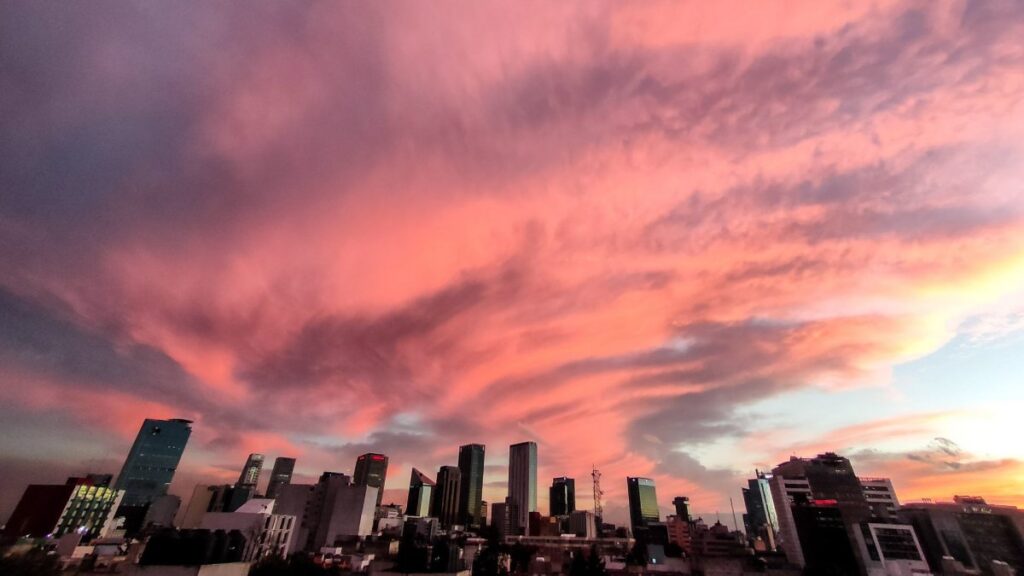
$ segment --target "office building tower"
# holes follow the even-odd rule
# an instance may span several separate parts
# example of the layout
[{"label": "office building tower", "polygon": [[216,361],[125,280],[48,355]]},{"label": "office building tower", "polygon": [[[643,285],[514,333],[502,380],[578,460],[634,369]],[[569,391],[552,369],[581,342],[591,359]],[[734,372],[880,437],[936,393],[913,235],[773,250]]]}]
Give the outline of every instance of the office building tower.
[{"label": "office building tower", "polygon": [[549,492],[549,512],[551,517],[566,516],[575,511],[575,486],[574,479],[565,477],[559,477],[553,479]]},{"label": "office building tower", "polygon": [[[510,504],[515,505],[506,508],[506,514],[509,518],[509,525],[513,530],[510,534],[524,534],[528,526],[529,513],[537,510],[537,446],[535,442],[523,442],[510,446],[508,486],[508,499]],[[515,515],[511,514],[513,507]]]},{"label": "office building tower", "polygon": [[406,516],[425,517],[429,516],[433,497],[433,491],[435,487],[435,482],[417,469],[413,468],[411,474],[407,504],[406,509]]},{"label": "office building tower", "polygon": [[458,467],[460,472],[459,523],[467,527],[479,527],[483,525],[482,518],[486,515],[482,505],[483,479],[484,472],[485,446],[480,444],[461,445],[459,449]]},{"label": "office building tower", "polygon": [[675,516],[685,522],[689,522],[691,518],[689,510],[689,499],[685,496],[678,496],[673,499],[673,504],[675,511]]},{"label": "office building tower", "polygon": [[240,474],[239,479],[236,485],[240,487],[251,488],[254,497],[259,481],[259,479],[262,469],[264,458],[263,454],[251,453],[248,457],[244,466]]},{"label": "office building tower", "polygon": [[659,521],[659,512],[654,480],[647,478],[627,477],[627,489],[631,526],[634,532],[651,524]]},{"label": "office building tower", "polygon": [[316,551],[323,547],[336,546],[339,539],[367,536],[372,534],[376,507],[378,488],[364,485],[345,484],[338,485],[331,497],[325,500],[325,506],[322,510],[316,526],[313,545],[310,550]]},{"label": "office building tower", "polygon": [[873,517],[886,520],[895,519],[900,508],[900,505],[890,478],[877,478],[859,477],[866,502],[871,507]]},{"label": "office building tower", "polygon": [[353,479],[353,483],[358,486],[370,486],[378,489],[376,495],[376,506],[380,506],[382,501],[388,464],[388,457],[382,454],[369,453],[361,455],[357,459]]},{"label": "office building tower", "polygon": [[496,502],[491,505],[490,520],[491,524],[490,524],[497,534],[499,539],[503,539],[507,534],[507,527],[506,506],[505,502]]},{"label": "office building tower", "polygon": [[255,562],[263,558],[274,556],[285,558],[290,554],[293,541],[292,532],[297,524],[294,516],[275,513],[275,500],[257,498],[247,502],[235,512],[211,512],[203,516],[200,527],[207,530],[240,531],[246,538],[240,561],[247,562]]},{"label": "office building tower", "polygon": [[748,480],[748,487],[742,490],[746,511],[743,517],[744,527],[748,537],[753,540],[760,537],[763,542],[774,542],[778,529],[778,523],[770,483],[771,475],[755,470],[755,478]]},{"label": "office building tower", "polygon": [[[810,573],[861,574],[881,571],[918,571],[924,563],[913,528],[899,521],[897,515],[900,511],[891,483],[884,479],[861,479],[857,477],[849,460],[833,453],[825,453],[812,458],[793,458],[774,467],[769,481],[778,529],[778,542],[790,562]],[[839,542],[839,528],[845,536],[845,542]],[[927,549],[927,539],[922,537],[920,543]]]},{"label": "office building tower", "polygon": [[447,529],[458,522],[459,502],[461,478],[461,473],[458,467],[452,466],[443,466],[438,470],[431,509],[431,516],[437,518],[443,527]]},{"label": "office building tower", "polygon": [[0,545],[10,544],[23,537],[42,538],[50,535],[59,536],[71,532],[79,532],[85,541],[104,535],[111,529],[115,513],[125,492],[102,486],[95,486],[86,478],[71,477],[63,485],[28,485],[16,507],[8,519],[0,540]]},{"label": "office building tower", "polygon": [[898,519],[913,526],[928,563],[935,574],[1011,574],[1014,569],[1018,575],[1024,573],[1024,512],[1016,507],[990,504],[978,497],[956,496],[952,502],[927,502],[904,504],[899,508]]},{"label": "office building tower", "polygon": [[579,510],[574,510],[569,515],[569,531],[579,537],[590,539],[591,538],[596,538],[598,534],[595,515],[591,511]]},{"label": "office building tower", "polygon": [[295,516],[295,521],[292,528],[290,550],[294,552],[303,552],[310,539],[311,520],[315,515],[311,508],[315,502],[316,485],[308,484],[289,484],[279,486],[275,499],[274,510],[276,514]]},{"label": "office building tower", "polygon": [[125,492],[120,506],[125,507],[145,506],[157,498],[166,495],[191,433],[191,421],[182,419],[161,420],[145,419],[125,461],[114,488]]},{"label": "office building tower", "polygon": [[282,457],[276,457],[266,492],[266,498],[275,498],[281,486],[290,484],[296,460],[294,458]]}]

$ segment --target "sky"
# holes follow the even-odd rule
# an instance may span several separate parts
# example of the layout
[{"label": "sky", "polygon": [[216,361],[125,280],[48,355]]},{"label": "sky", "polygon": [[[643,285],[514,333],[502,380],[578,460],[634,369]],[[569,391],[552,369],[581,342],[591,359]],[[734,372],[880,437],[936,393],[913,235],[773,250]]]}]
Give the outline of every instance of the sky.
[{"label": "sky", "polygon": [[539,444],[541,511],[552,476],[576,477],[579,509],[590,508],[589,471],[601,469],[607,518],[625,521],[625,476],[653,477],[664,514],[674,496],[688,495],[698,513],[724,516],[753,470],[831,449],[850,457],[860,475],[891,477],[903,501],[969,494],[1024,507],[1024,450],[1018,428],[1024,409],[1024,34],[1024,3],[1015,1],[509,2],[123,2],[58,3],[0,1],[0,517],[6,517],[25,485],[89,471],[117,473],[143,418],[180,417],[196,423],[171,491],[187,497],[195,483],[233,482],[249,452],[297,457],[297,482],[327,471],[352,471],[356,455],[372,450],[390,456],[386,499],[404,503],[410,469],[454,464],[460,443],[487,444],[485,500],[504,499],[509,444],[532,439]]}]

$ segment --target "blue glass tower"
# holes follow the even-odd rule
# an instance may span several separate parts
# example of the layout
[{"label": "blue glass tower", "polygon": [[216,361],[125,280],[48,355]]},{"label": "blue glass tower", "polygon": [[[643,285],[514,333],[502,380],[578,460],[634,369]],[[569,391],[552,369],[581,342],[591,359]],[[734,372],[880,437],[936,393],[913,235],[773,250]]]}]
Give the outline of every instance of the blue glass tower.
[{"label": "blue glass tower", "polygon": [[121,506],[143,506],[166,494],[191,433],[191,421],[182,419],[160,420],[146,419],[143,424],[133,444],[115,484],[115,489],[126,491]]}]

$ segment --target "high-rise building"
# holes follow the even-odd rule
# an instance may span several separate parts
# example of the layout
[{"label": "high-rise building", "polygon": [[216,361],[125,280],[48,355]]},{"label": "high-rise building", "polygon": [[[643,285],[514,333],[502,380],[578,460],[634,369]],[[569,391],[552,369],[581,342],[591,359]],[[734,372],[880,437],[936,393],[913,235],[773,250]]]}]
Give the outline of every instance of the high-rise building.
[{"label": "high-rise building", "polygon": [[770,474],[755,470],[755,478],[748,480],[748,487],[742,490],[746,511],[743,517],[744,527],[748,537],[753,540],[759,537],[765,542],[774,542],[779,527],[774,503],[771,493]]},{"label": "high-rise building", "polygon": [[469,527],[479,527],[483,525],[482,519],[487,513],[482,507],[482,498],[485,452],[485,446],[480,444],[469,444],[460,446],[458,464],[460,474],[459,523]]},{"label": "high-rise building", "polygon": [[191,421],[182,419],[161,420],[145,419],[131,448],[115,484],[115,489],[126,491],[120,506],[145,506],[157,498],[166,494],[191,433]]},{"label": "high-rise building", "polygon": [[382,501],[388,464],[388,457],[382,454],[372,453],[366,453],[357,458],[353,479],[353,483],[358,486],[369,486],[377,488],[376,501],[376,506],[380,506]]},{"label": "high-rise building", "polygon": [[508,498],[510,506],[506,506],[506,514],[509,518],[509,523],[515,534],[524,534],[528,526],[529,513],[537,510],[537,446],[535,442],[523,442],[510,446],[508,486]]},{"label": "high-rise building", "polygon": [[435,482],[417,469],[413,467],[411,475],[408,498],[406,509],[406,516],[425,517],[429,516],[432,503],[433,491],[435,487]]},{"label": "high-rise building", "polygon": [[564,516],[569,515],[576,510],[575,503],[575,483],[573,478],[563,477],[559,477],[553,479],[549,492],[549,512],[551,517]]},{"label": "high-rise building", "polygon": [[635,532],[638,528],[644,528],[649,524],[658,522],[660,518],[654,480],[647,478],[627,477],[627,487],[631,526]]},{"label": "high-rise building", "polygon": [[929,502],[905,504],[899,508],[898,518],[913,525],[928,563],[934,573],[979,574],[1011,574],[1008,568],[1024,575],[1024,512],[1016,507],[990,504],[978,497],[956,496],[953,502]]},{"label": "high-rise building", "polygon": [[240,474],[239,479],[236,485],[240,487],[250,488],[254,494],[258,485],[264,459],[263,454],[253,453],[248,455],[248,458]]},{"label": "high-rise building", "polygon": [[[790,562],[812,573],[862,574],[878,567],[879,553],[872,545],[871,523],[877,524],[880,519],[873,510],[880,510],[888,517],[884,507],[869,505],[864,488],[848,459],[828,451],[812,458],[799,458],[795,456],[774,467],[769,482],[778,530],[778,542]],[[903,532],[885,526],[880,533],[886,539],[893,533],[896,540],[903,538]],[[837,534],[845,534],[845,542],[841,541]]]},{"label": "high-rise building", "polygon": [[275,498],[281,486],[290,484],[296,460],[294,458],[282,457],[276,457],[266,493],[266,498]]},{"label": "high-rise building", "polygon": [[439,520],[442,526],[447,529],[458,522],[459,502],[461,478],[461,473],[458,467],[452,466],[442,466],[438,471],[431,509],[431,515]]},{"label": "high-rise building", "polygon": [[689,510],[689,498],[685,496],[678,496],[673,499],[673,504],[675,511],[675,516],[684,522],[689,522],[691,518]]}]

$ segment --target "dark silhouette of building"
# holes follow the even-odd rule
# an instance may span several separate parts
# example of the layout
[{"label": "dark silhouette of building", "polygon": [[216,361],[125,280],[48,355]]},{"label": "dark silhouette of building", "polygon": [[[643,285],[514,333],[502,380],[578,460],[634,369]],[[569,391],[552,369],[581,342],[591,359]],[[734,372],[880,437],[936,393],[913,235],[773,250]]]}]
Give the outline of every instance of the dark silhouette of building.
[{"label": "dark silhouette of building", "polygon": [[576,510],[575,501],[575,483],[573,478],[563,477],[559,477],[553,479],[549,492],[549,510],[550,516],[567,516]]},{"label": "dark silhouette of building", "polygon": [[35,484],[29,485],[26,489],[7,522],[3,534],[3,543],[10,543],[22,537],[41,538],[53,532],[68,500],[75,489],[78,478],[69,478],[67,483],[63,485],[41,485]]},{"label": "dark silhouette of building", "polygon": [[406,516],[425,517],[430,515],[433,498],[433,492],[435,488],[435,482],[417,469],[412,468],[406,511]]},{"label": "dark silhouette of building", "polygon": [[650,523],[659,522],[659,513],[654,480],[647,478],[627,477],[627,487],[631,526],[635,532],[640,528],[646,527]]},{"label": "dark silhouette of building", "polygon": [[266,493],[266,498],[275,498],[281,486],[290,484],[296,461],[294,458],[282,457],[277,457],[274,463]]},{"label": "dark silhouette of building", "polygon": [[685,522],[689,522],[691,518],[689,510],[689,499],[685,496],[678,496],[673,499],[673,504],[676,517]]},{"label": "dark silhouette of building", "polygon": [[378,488],[376,504],[379,507],[382,501],[388,465],[388,457],[382,454],[372,453],[366,453],[358,457],[356,463],[353,478],[353,483],[358,486],[369,486]]},{"label": "dark silhouette of building", "polygon": [[514,505],[506,507],[507,524],[513,529],[509,534],[518,535],[523,535],[528,528],[529,512],[537,511],[537,446],[535,442],[523,442],[510,446],[508,492],[507,504]]},{"label": "dark silhouette of building", "polygon": [[131,448],[115,484],[115,489],[124,490],[125,494],[122,500],[122,507],[145,506],[160,496],[166,495],[191,433],[191,421],[182,419],[161,420],[145,419]]},{"label": "dark silhouette of building", "polygon": [[191,566],[242,561],[247,539],[239,530],[226,531],[201,529],[181,530],[166,528],[158,531],[150,536],[139,561],[140,565],[160,565]]},{"label": "dark silhouette of building", "polygon": [[431,509],[431,515],[439,520],[443,527],[448,528],[458,523],[459,504],[461,473],[458,467],[452,466],[442,466],[438,471]]},{"label": "dark silhouette of building", "polygon": [[792,514],[803,551],[806,574],[826,574],[838,576],[856,576],[860,573],[854,547],[849,538],[847,527],[839,506],[830,501],[800,503],[792,508]]},{"label": "dark silhouette of building", "polygon": [[459,523],[469,527],[481,527],[485,512],[482,508],[482,498],[485,452],[485,446],[481,444],[469,444],[460,446],[459,452],[458,465],[460,473]]}]

